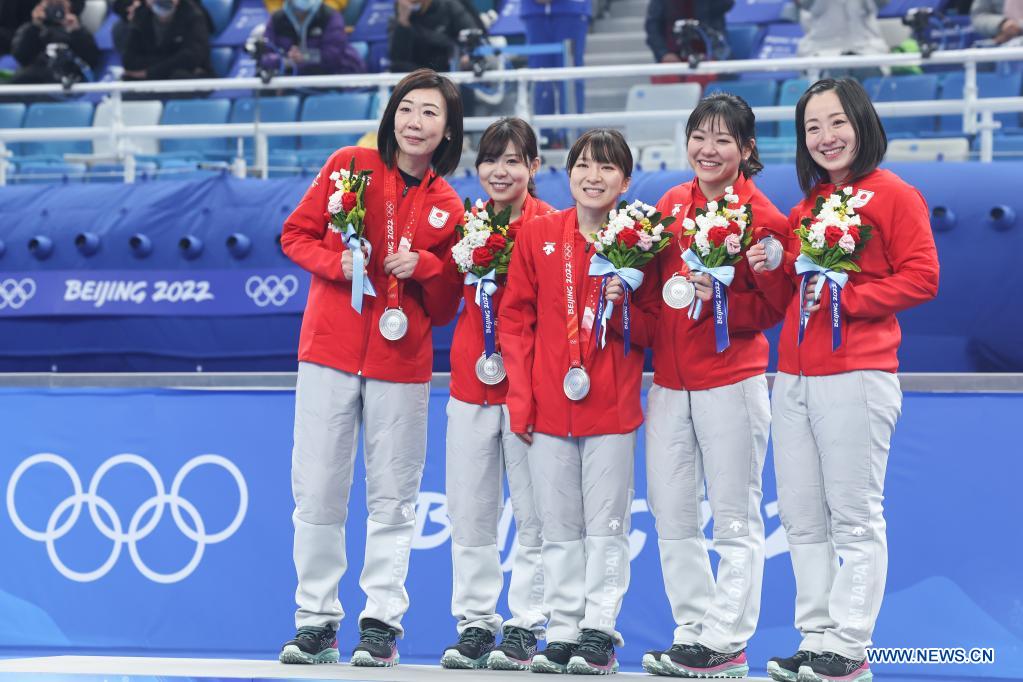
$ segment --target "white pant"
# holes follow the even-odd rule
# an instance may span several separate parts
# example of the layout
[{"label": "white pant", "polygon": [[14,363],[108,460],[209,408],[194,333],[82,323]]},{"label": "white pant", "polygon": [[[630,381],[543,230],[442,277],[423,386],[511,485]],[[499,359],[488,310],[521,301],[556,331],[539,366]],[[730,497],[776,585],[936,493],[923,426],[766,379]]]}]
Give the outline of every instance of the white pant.
[{"label": "white pant", "polygon": [[[758,623],[765,556],[764,525],[760,510],[762,498],[762,472],[770,426],[769,401],[766,377],[762,374],[730,385],[699,391],[672,390],[655,384],[649,392],[646,443],[648,502],[656,524],[665,588],[676,624],[674,643],[700,643],[718,652],[733,652],[745,648]],[[700,517],[705,482],[714,522],[714,547],[720,556],[716,583],[711,569]]]},{"label": "white pant", "polygon": [[511,432],[507,409],[502,405],[476,405],[451,398],[447,405],[446,490],[448,513],[451,525],[453,575],[452,614],[456,617],[459,634],[471,626],[496,633],[502,629],[502,617],[495,612],[504,580],[498,544],[498,527],[504,504],[503,478],[507,476],[517,535],[508,598],[511,617],[504,625],[527,629],[542,637],[545,625],[543,570],[540,554],[541,541],[540,520],[535,508],[525,443]]},{"label": "white pant", "polygon": [[345,615],[338,598],[338,584],[347,567],[344,529],[360,427],[365,426],[366,494],[369,513],[364,564],[359,583],[368,599],[359,619],[376,618],[403,633],[400,622],[409,605],[405,584],[415,522],[415,507],[425,459],[429,392],[428,383],[410,384],[373,380],[305,362],[299,364],[292,466],[292,489],[296,507],[293,516],[295,529],[294,559],[298,576],[296,626],[336,626]]},{"label": "white pant", "polygon": [[883,516],[883,487],[891,436],[901,412],[901,392],[897,376],[883,371],[857,371],[836,375],[813,377],[778,374],[773,389],[773,437],[780,515],[787,534],[796,582],[795,624],[804,638],[799,649],[834,652],[858,660],[865,656],[883,596],[887,569],[886,525]]},{"label": "white pant", "polygon": [[545,580],[545,596],[550,615],[547,630],[547,641],[578,641],[581,629],[594,629],[609,634],[619,646],[625,644],[615,625],[630,578],[630,558],[628,537],[633,489],[636,432],[586,437],[559,437],[536,433],[528,457],[537,508],[541,516],[543,533],[542,556]]}]

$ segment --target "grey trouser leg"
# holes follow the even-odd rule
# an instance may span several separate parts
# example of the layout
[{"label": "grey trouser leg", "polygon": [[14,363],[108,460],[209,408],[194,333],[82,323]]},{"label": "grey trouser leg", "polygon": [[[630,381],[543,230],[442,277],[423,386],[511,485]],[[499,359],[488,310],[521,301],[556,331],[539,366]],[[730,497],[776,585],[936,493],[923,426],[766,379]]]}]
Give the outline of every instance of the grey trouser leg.
[{"label": "grey trouser leg", "polygon": [[854,659],[864,658],[884,593],[887,565],[886,530],[882,506],[884,481],[891,435],[901,412],[901,392],[896,375],[878,371],[857,371],[830,376],[810,377],[778,374],[773,391],[774,446],[779,494],[779,512],[788,537],[797,585],[796,625],[803,635],[803,648],[836,653]]},{"label": "grey trouser leg", "polygon": [[484,406],[467,403],[451,398],[447,408],[448,418],[446,484],[448,512],[451,523],[453,574],[452,613],[458,620],[458,633],[471,626],[497,633],[502,627],[502,618],[495,611],[503,583],[503,575],[497,542],[497,532],[504,500],[502,475],[507,471],[518,536],[508,600],[513,615],[507,624],[532,630],[542,635],[546,619],[543,610],[543,576],[540,558],[540,524],[534,505],[525,444],[510,432],[505,409],[500,405]]},{"label": "grey trouser leg", "polygon": [[[766,451],[770,420],[766,377],[759,375],[728,386],[698,391],[676,391],[655,386],[648,397],[648,485],[659,532],[670,534],[661,541],[662,567],[673,612],[682,615],[675,633],[675,642],[696,641],[719,652],[732,652],[745,648],[758,623],[765,554],[764,526],[760,510],[762,498],[762,470]],[[714,523],[714,546],[720,557],[716,586],[712,580],[698,516],[704,480],[689,478],[703,470]],[[700,613],[684,599],[691,598],[706,609]],[[701,553],[697,556],[683,556],[686,551]],[[672,582],[691,583],[673,587]]]},{"label": "grey trouser leg", "polygon": [[615,625],[630,578],[628,535],[633,487],[633,468],[636,437],[634,433],[575,438],[564,438],[535,433],[529,460],[538,511],[542,519],[543,537],[542,555],[546,585],[546,599],[550,614],[547,641],[577,641],[581,629],[595,629],[609,634],[620,646],[624,643]]}]

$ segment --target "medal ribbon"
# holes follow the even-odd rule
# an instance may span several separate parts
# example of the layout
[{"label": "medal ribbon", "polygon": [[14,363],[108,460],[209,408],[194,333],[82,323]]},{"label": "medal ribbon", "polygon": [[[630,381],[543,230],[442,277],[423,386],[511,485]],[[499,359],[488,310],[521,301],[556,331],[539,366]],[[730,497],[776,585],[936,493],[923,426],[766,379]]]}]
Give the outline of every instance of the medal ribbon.
[{"label": "medal ribbon", "polygon": [[644,273],[637,269],[629,267],[617,268],[606,257],[599,253],[595,253],[591,259],[588,275],[602,277],[595,324],[600,328],[600,348],[606,347],[606,337],[607,325],[612,315],[614,303],[606,302],[605,294],[606,286],[611,277],[618,276],[624,286],[625,290],[623,305],[623,324],[624,354],[628,356],[630,349],[630,294],[642,284],[644,277]]},{"label": "medal ribbon", "polygon": [[[343,239],[348,249],[352,252],[353,268],[351,306],[361,315],[364,296],[377,296],[366,267],[366,259],[372,252],[372,247],[368,239],[361,239],[352,225],[348,224]],[[367,250],[364,256],[362,249],[363,245]]]},{"label": "medal ribbon", "polygon": [[[733,282],[735,270],[734,266],[721,266],[710,268],[705,266],[699,256],[690,249],[686,249],[681,256],[692,272],[703,272],[711,277],[713,294],[712,303],[714,310],[715,340],[716,351],[720,353],[729,347],[730,343],[727,324],[728,318],[727,287]],[[697,297],[688,312],[689,319],[698,320],[702,310],[702,300]]]},{"label": "medal ribbon", "polygon": [[564,226],[563,239],[564,287],[565,291],[567,333],[570,361],[571,368],[582,367],[582,357],[578,308],[579,303],[573,273],[573,259],[575,226],[567,221]]},{"label": "medal ribbon", "polygon": [[[400,241],[396,240],[396,233],[395,224],[397,217],[398,207],[396,199],[397,195],[397,183],[399,175],[398,168],[393,168],[388,175],[385,200],[387,256],[396,254],[401,241],[406,241],[410,247],[415,228],[417,217],[425,202],[428,186],[432,179],[433,173],[432,169],[428,169],[419,186],[411,189],[415,194],[409,215],[401,235]],[[397,277],[392,274],[388,277],[387,294],[387,308],[399,308],[401,295],[403,288]]]},{"label": "medal ribbon", "polygon": [[831,311],[832,345],[833,352],[841,346],[841,289],[847,284],[849,277],[847,273],[829,269],[814,262],[804,254],[800,254],[795,262],[795,271],[802,276],[800,287],[800,321],[798,333],[798,344],[802,343],[810,312],[806,310],[805,301],[806,288],[810,278],[816,274],[820,275],[814,289],[815,300],[819,298],[826,280],[829,284]]}]

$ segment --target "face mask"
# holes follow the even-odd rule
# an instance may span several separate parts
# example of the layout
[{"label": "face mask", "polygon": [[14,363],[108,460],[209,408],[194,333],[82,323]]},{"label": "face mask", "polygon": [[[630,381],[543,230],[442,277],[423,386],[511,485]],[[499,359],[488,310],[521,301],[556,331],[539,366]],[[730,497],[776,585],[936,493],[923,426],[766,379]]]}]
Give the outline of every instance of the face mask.
[{"label": "face mask", "polygon": [[165,18],[172,14],[175,8],[175,6],[172,0],[157,0],[152,4],[151,8],[155,15],[160,18]]},{"label": "face mask", "polygon": [[310,12],[316,5],[318,0],[291,0],[291,4],[294,9],[301,12]]},{"label": "face mask", "polygon": [[410,11],[413,12],[417,12],[421,11],[422,7],[422,3],[418,3],[410,5]]}]

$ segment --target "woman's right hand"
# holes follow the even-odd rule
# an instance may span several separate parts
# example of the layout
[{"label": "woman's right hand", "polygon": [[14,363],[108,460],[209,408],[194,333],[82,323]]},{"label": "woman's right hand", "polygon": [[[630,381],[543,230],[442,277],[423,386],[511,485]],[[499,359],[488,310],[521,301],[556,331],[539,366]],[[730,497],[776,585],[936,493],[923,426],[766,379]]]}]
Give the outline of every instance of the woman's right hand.
[{"label": "woman's right hand", "polygon": [[758,274],[765,272],[767,259],[766,248],[762,241],[750,246],[747,252],[747,259],[752,270]]},{"label": "woman's right hand", "polygon": [[515,435],[527,445],[532,445],[533,441],[533,426],[528,426],[525,433],[516,433]]},{"label": "woman's right hand", "polygon": [[694,284],[695,292],[695,296],[705,303],[709,302],[713,296],[712,282],[709,275],[702,273],[690,273],[688,277],[689,281]]}]

